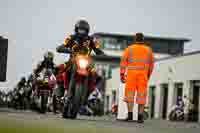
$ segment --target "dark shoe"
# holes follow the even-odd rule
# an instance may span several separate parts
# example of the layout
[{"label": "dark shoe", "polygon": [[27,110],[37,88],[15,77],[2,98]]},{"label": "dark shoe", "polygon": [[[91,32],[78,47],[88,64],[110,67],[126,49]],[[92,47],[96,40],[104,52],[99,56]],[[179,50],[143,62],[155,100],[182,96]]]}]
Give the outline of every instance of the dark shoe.
[{"label": "dark shoe", "polygon": [[138,121],[136,122],[140,123],[144,123],[144,119],[142,114],[138,114]]},{"label": "dark shoe", "polygon": [[128,117],[124,120],[127,121],[132,121],[133,119],[133,113],[132,112],[128,112]]}]

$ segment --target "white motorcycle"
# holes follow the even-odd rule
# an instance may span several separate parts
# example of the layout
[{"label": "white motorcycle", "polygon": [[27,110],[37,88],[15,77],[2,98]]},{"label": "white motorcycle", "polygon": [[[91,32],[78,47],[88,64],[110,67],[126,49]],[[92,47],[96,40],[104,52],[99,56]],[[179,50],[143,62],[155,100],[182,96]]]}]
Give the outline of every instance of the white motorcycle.
[{"label": "white motorcycle", "polygon": [[79,113],[82,115],[94,116],[98,115],[96,116],[101,116],[102,114],[100,113],[101,109],[101,105],[103,101],[102,95],[100,91],[98,89],[94,89],[96,90],[92,92],[88,98],[88,103],[84,108],[80,109]]},{"label": "white motorcycle", "polygon": [[175,105],[173,106],[172,106],[169,116],[169,120],[174,121],[183,121],[184,119],[185,114],[184,113],[184,108],[182,107],[180,107],[176,105]]}]

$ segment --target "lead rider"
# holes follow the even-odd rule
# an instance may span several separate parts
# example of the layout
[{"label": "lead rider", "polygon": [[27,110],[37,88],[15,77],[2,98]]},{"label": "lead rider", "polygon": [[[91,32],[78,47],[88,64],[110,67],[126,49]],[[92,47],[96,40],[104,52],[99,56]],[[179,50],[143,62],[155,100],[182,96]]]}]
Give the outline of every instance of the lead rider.
[{"label": "lead rider", "polygon": [[[80,19],[75,25],[74,31],[75,33],[66,38],[63,45],[58,46],[56,50],[60,53],[66,53],[67,48],[68,49],[74,52],[70,54],[70,58],[64,65],[64,67],[63,72],[67,72],[67,79],[70,79],[70,77],[72,70],[72,58],[73,54],[80,51],[86,51],[89,56],[93,50],[97,55],[105,55],[103,51],[100,49],[100,45],[96,39],[94,37],[90,36],[89,37],[90,28],[89,23],[85,20]],[[94,68],[94,66],[92,66],[90,72],[91,72],[93,76],[92,79],[98,79],[99,76],[97,74]],[[94,83],[92,86],[92,83],[90,89],[91,93],[94,89]],[[69,82],[70,81],[66,82],[69,83]]]}]

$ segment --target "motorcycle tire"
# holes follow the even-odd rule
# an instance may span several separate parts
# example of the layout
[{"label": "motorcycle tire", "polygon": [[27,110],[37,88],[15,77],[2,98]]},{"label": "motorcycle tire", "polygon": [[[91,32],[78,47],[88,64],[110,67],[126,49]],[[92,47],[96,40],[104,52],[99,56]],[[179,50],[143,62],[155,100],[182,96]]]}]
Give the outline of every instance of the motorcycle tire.
[{"label": "motorcycle tire", "polygon": [[184,116],[184,112],[183,114],[177,117],[177,121],[183,121],[185,117]]},{"label": "motorcycle tire", "polygon": [[59,109],[60,113],[63,113],[64,104],[62,103],[60,103]]},{"label": "motorcycle tire", "polygon": [[56,95],[53,95],[53,112],[56,113],[57,109],[57,102]]},{"label": "motorcycle tire", "polygon": [[70,118],[72,108],[73,104],[72,106],[72,101],[70,100],[66,101],[65,101],[62,113],[62,117],[66,119]]},{"label": "motorcycle tire", "polygon": [[184,119],[184,115],[180,115],[182,116],[178,117],[178,121],[183,121]]},{"label": "motorcycle tire", "polygon": [[76,86],[74,90],[74,95],[71,100],[69,100],[68,104],[66,104],[64,111],[65,116],[67,116],[67,118],[74,119],[76,119],[78,113],[80,109],[81,103],[81,102],[85,100],[85,97],[83,97],[85,93],[84,93],[86,90],[87,89],[82,86],[84,85],[81,85],[76,88]]},{"label": "motorcycle tire", "polygon": [[99,116],[101,116],[101,103],[102,102],[98,101],[97,102],[94,107],[94,108],[91,109],[94,111],[94,115]]},{"label": "motorcycle tire", "polygon": [[170,122],[171,121],[175,121],[176,116],[175,115],[175,111],[171,111],[173,112],[170,112],[169,117]]},{"label": "motorcycle tire", "polygon": [[144,121],[145,119],[146,121],[149,117],[149,114],[145,111],[143,114]]},{"label": "motorcycle tire", "polygon": [[47,109],[47,103],[48,97],[44,95],[42,95],[41,98],[41,108],[40,112],[42,113],[46,113]]},{"label": "motorcycle tire", "polygon": [[83,95],[83,89],[84,89],[81,85],[80,87],[75,89],[75,94],[73,98],[73,102],[72,100],[73,104],[73,105],[71,109],[73,110],[71,110],[71,114],[70,118],[72,119],[76,119],[78,113],[80,108],[82,98],[81,100],[81,98]]}]

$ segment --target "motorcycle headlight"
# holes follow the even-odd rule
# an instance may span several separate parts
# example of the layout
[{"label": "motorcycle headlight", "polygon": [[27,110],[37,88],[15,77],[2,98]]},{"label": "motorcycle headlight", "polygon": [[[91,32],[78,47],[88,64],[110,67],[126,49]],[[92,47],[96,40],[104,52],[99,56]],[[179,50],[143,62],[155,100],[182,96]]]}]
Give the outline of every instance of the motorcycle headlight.
[{"label": "motorcycle headlight", "polygon": [[81,59],[79,60],[78,61],[79,66],[81,69],[85,69],[88,65],[89,64],[88,60],[84,59]]}]

